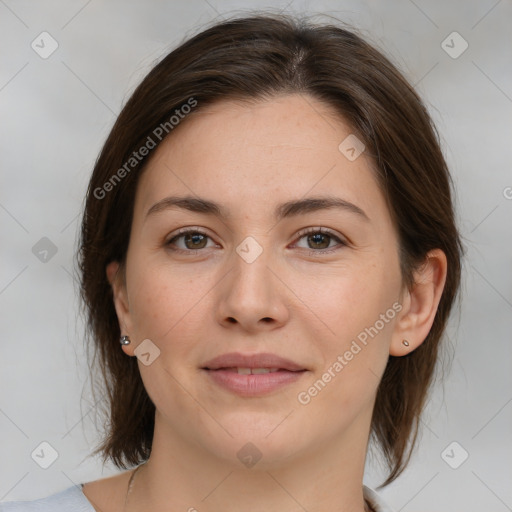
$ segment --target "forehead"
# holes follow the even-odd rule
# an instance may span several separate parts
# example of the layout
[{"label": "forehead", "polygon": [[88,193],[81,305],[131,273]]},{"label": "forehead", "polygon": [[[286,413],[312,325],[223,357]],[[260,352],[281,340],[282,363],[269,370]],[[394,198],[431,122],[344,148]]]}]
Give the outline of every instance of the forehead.
[{"label": "forehead", "polygon": [[152,156],[138,186],[137,201],[139,207],[146,210],[151,204],[168,195],[184,194],[210,198],[232,207],[254,211],[258,204],[262,207],[306,195],[339,192],[345,199],[367,207],[386,207],[377,184],[371,161],[364,152],[352,162],[339,149],[340,144],[350,136],[354,136],[352,129],[332,108],[310,96],[289,95],[270,99],[247,102],[235,101],[223,101],[201,108],[178,126],[160,145]]}]

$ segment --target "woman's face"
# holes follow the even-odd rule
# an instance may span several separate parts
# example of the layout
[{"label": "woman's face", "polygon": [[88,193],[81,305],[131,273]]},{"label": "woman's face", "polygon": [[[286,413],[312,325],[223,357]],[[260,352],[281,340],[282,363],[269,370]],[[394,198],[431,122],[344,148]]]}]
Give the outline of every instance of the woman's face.
[{"label": "woman's face", "polygon": [[[141,375],[148,393],[156,407],[159,429],[222,460],[239,463],[262,455],[261,464],[313,454],[324,448],[365,446],[375,395],[392,346],[399,342],[398,324],[402,286],[398,253],[398,239],[383,195],[379,189],[368,156],[355,145],[351,134],[351,129],[321,102],[308,96],[290,95],[251,104],[224,101],[203,109],[182,123],[156,150],[138,184],[124,283],[116,286],[116,306],[123,334],[129,334],[133,343],[122,348],[130,356],[144,339],[138,356]],[[277,372],[248,374],[250,368],[283,368]],[[325,207],[322,200],[339,200],[339,206]],[[211,362],[228,353],[235,358]],[[265,354],[260,360],[242,357]],[[170,199],[182,199],[181,206]]]}]

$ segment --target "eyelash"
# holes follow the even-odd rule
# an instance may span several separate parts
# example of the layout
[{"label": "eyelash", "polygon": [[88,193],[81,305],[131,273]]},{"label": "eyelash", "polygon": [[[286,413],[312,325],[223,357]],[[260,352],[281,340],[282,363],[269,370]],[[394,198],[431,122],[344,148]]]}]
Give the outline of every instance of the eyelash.
[{"label": "eyelash", "polygon": [[[348,243],[343,240],[331,231],[325,228],[317,227],[319,228],[307,228],[297,233],[298,240],[309,234],[321,234],[326,235],[338,242],[338,245],[332,248],[315,250],[315,249],[302,249],[309,251],[309,255],[323,255],[330,254],[336,251],[340,250],[340,248],[348,246]],[[211,237],[205,232],[197,228],[189,229],[191,228],[184,228],[177,233],[164,244],[169,247],[177,240],[188,234],[199,234],[211,239]],[[190,255],[194,255],[201,251],[205,250],[205,248],[201,249],[184,249],[170,248],[173,252]]]}]

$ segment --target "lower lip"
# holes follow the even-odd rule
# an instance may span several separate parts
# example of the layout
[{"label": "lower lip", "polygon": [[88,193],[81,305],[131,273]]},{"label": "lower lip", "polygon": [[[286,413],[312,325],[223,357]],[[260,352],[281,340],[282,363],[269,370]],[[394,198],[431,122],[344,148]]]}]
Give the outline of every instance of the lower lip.
[{"label": "lower lip", "polygon": [[306,371],[282,371],[260,374],[240,374],[231,370],[205,370],[210,377],[215,383],[228,390],[241,396],[260,396],[280,389],[287,385],[298,381]]}]

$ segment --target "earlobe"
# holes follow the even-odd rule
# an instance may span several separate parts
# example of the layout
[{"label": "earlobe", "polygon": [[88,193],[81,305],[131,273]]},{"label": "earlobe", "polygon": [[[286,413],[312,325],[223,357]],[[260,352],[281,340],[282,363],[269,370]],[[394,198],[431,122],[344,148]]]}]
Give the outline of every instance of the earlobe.
[{"label": "earlobe", "polygon": [[390,348],[390,356],[402,356],[411,352],[424,342],[432,326],[442,294],[446,280],[447,270],[447,260],[443,251],[439,249],[434,249],[427,254],[424,264],[414,272],[414,285],[405,293],[404,306],[396,323]]},{"label": "earlobe", "polygon": [[[131,332],[131,328],[130,311],[127,296],[125,279],[123,275],[121,266],[116,260],[107,265],[106,270],[107,278],[112,288],[114,305],[119,323],[121,336],[128,336]],[[128,355],[133,356],[133,347],[128,344],[125,345],[121,344],[122,350]]]}]

